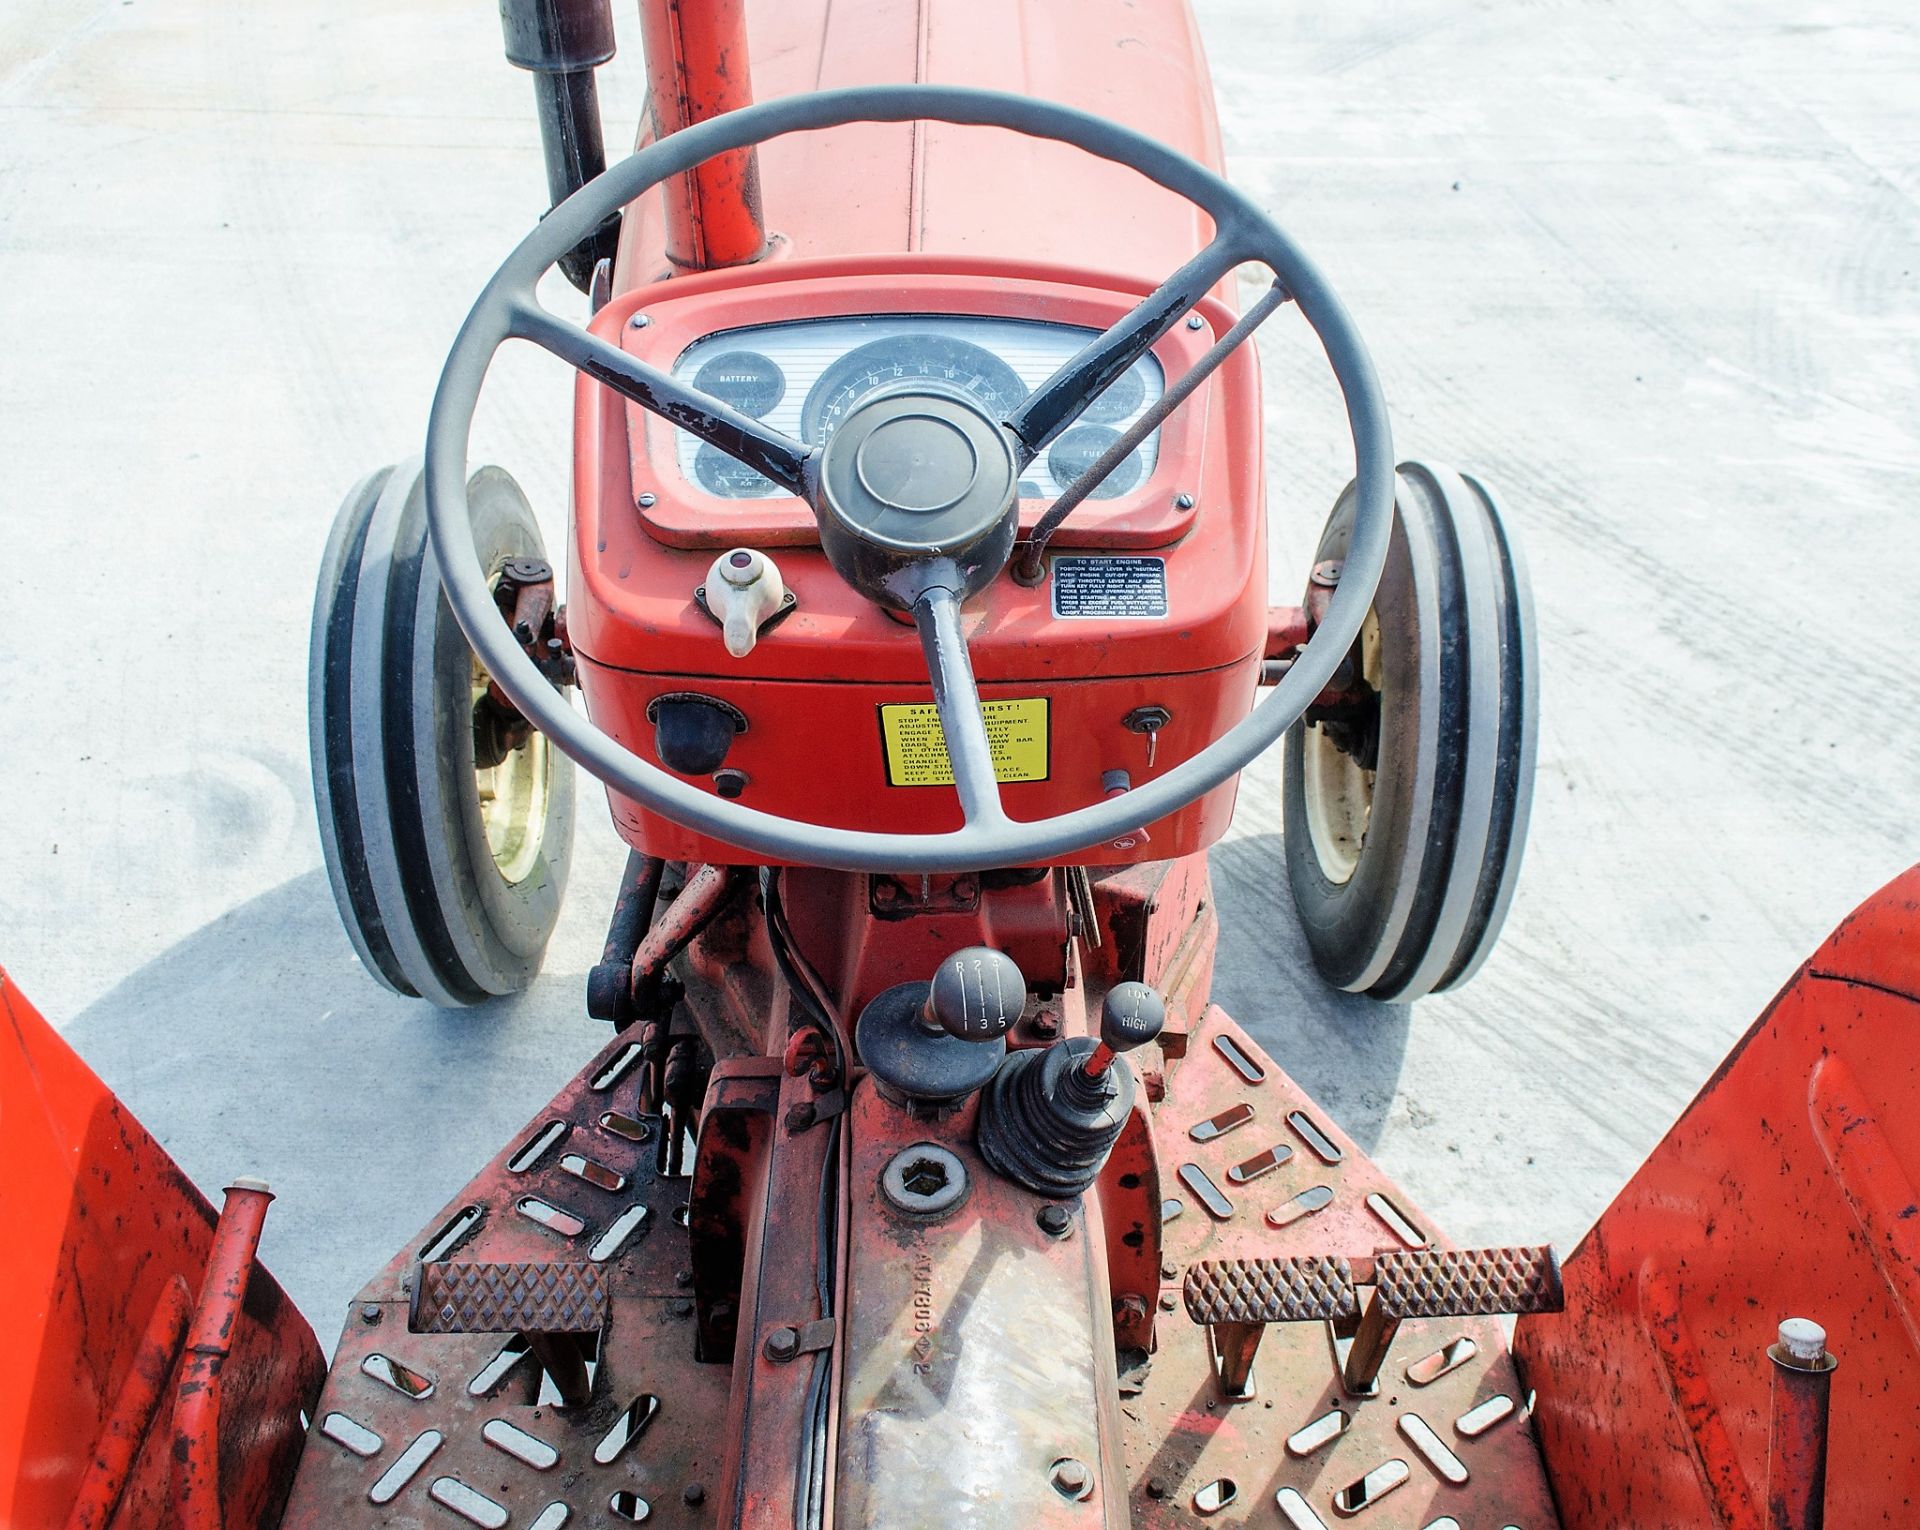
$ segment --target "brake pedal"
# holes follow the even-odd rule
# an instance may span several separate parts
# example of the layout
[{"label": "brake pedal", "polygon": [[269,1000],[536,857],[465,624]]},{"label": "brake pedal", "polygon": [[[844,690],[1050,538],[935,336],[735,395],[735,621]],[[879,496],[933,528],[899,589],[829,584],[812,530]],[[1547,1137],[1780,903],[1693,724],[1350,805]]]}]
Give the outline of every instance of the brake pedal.
[{"label": "brake pedal", "polygon": [[[1559,1263],[1550,1246],[1386,1252],[1354,1262],[1334,1255],[1201,1261],[1189,1268],[1184,1283],[1185,1306],[1191,1319],[1206,1326],[1221,1385],[1229,1401],[1251,1398],[1253,1358],[1268,1323],[1326,1321],[1351,1334],[1341,1371],[1346,1391],[1359,1396],[1372,1392],[1392,1341],[1403,1319],[1554,1312],[1565,1306]],[[1359,1286],[1372,1285],[1371,1296],[1362,1302]]]},{"label": "brake pedal", "polygon": [[517,1333],[523,1337],[558,1392],[563,1406],[577,1406],[590,1400],[593,1382],[579,1341],[584,1337],[599,1338],[608,1323],[609,1297],[604,1269],[596,1264],[575,1261],[509,1262],[446,1261],[420,1264],[415,1269],[409,1317],[410,1331],[426,1334]]},{"label": "brake pedal", "polygon": [[1193,1321],[1206,1325],[1222,1389],[1231,1401],[1253,1397],[1251,1370],[1255,1354],[1269,1322],[1350,1321],[1358,1311],[1358,1296],[1350,1261],[1336,1256],[1307,1256],[1281,1259],[1262,1257],[1198,1262],[1189,1269],[1182,1285],[1186,1308]]}]

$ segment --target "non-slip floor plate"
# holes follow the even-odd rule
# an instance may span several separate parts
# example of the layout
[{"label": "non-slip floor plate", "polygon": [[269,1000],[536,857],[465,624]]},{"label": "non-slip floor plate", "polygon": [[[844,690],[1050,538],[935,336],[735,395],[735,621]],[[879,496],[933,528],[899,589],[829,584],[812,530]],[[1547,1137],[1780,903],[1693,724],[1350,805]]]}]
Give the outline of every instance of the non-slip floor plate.
[{"label": "non-slip floor plate", "polygon": [[[1230,1213],[1184,1216],[1166,1223],[1158,1346],[1139,1396],[1127,1398],[1123,1414],[1133,1522],[1138,1527],[1191,1526],[1199,1513],[1211,1524],[1359,1526],[1363,1530],[1421,1530],[1437,1522],[1547,1530],[1558,1525],[1522,1392],[1498,1322],[1491,1319],[1408,1319],[1398,1329],[1374,1398],[1350,1398],[1341,1386],[1326,1323],[1270,1324],[1253,1363],[1253,1399],[1229,1404],[1220,1391],[1202,1326],[1187,1319],[1182,1280],[1195,1262],[1320,1255],[1357,1260],[1405,1246],[1366,1202],[1382,1196],[1424,1231],[1432,1224],[1221,1010],[1209,1009],[1156,1110],[1156,1136],[1163,1163],[1191,1163],[1214,1185],[1226,1185],[1254,1132],[1300,1148],[1274,1172],[1233,1188]],[[1238,1136],[1195,1142],[1190,1129],[1238,1105],[1251,1106],[1254,1121]],[[1315,1213],[1267,1216],[1318,1185],[1332,1197]],[[1195,1498],[1223,1478],[1236,1483],[1235,1499],[1218,1510],[1196,1506]],[[1214,1043],[1224,1036],[1263,1076],[1252,1084]],[[1323,1422],[1338,1409],[1340,1428]],[[1192,1201],[1190,1185],[1174,1192]]]},{"label": "non-slip floor plate", "polygon": [[[284,1530],[459,1530],[467,1524],[611,1530],[634,1523],[633,1498],[672,1505],[685,1524],[706,1522],[685,1506],[690,1486],[710,1503],[722,1465],[729,1367],[695,1363],[693,1302],[677,1276],[690,1265],[684,1218],[688,1180],[663,1178],[656,1172],[657,1134],[633,1132],[639,1073],[617,1067],[630,1043],[613,1042],[359,1294],[350,1308],[284,1521]],[[589,1334],[578,1341],[593,1373],[592,1401],[578,1411],[553,1407],[537,1355],[513,1333],[410,1333],[408,1282],[425,1254],[451,1265],[490,1265],[513,1276],[506,1294],[553,1329],[606,1327],[597,1357]],[[561,1153],[524,1151],[542,1135],[612,1169],[624,1188],[606,1191],[566,1171]],[[621,1238],[620,1257],[597,1263],[593,1250],[614,1234]],[[524,1214],[525,1201],[558,1208],[563,1216],[543,1221]],[[526,1264],[557,1265],[552,1282],[527,1279]]]}]

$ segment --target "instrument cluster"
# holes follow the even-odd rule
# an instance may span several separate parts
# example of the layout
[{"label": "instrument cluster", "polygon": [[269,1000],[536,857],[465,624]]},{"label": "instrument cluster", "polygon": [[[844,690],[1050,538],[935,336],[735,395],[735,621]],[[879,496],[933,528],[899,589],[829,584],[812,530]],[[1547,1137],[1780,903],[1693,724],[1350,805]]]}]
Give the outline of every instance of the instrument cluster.
[{"label": "instrument cluster", "polygon": [[[899,385],[953,392],[1002,418],[1098,332],[1093,329],[1047,322],[952,315],[898,314],[802,320],[722,331],[696,340],[675,361],[672,376],[787,434],[815,446],[824,444],[855,405],[876,391]],[[1117,379],[1023,473],[1018,491],[1022,500],[1050,500],[1078,478],[1164,390],[1164,373],[1150,353]],[[719,499],[758,500],[785,494],[764,476],[684,432],[675,431],[678,466],[687,479]],[[1091,499],[1117,498],[1141,486],[1152,473],[1160,443],[1156,430],[1093,491]]]}]

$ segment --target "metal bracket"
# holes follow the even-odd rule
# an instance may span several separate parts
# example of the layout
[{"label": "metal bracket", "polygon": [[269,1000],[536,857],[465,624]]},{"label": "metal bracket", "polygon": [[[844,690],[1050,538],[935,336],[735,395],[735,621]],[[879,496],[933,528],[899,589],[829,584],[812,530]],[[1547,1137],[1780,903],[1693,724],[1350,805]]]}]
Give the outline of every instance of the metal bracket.
[{"label": "metal bracket", "polygon": [[776,1363],[787,1363],[803,1355],[829,1350],[833,1347],[837,1332],[837,1322],[831,1318],[823,1318],[794,1325],[778,1326],[769,1331],[763,1345],[763,1352]]},{"label": "metal bracket", "polygon": [[842,1114],[848,1105],[845,1090],[837,1087],[811,1099],[797,1102],[789,1108],[784,1120],[789,1134],[798,1134]]}]

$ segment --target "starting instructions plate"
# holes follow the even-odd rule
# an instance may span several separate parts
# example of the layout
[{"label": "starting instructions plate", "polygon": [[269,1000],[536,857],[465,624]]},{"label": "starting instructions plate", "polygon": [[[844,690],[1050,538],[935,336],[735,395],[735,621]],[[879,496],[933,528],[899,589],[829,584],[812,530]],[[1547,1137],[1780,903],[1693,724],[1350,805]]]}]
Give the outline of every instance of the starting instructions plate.
[{"label": "starting instructions plate", "polygon": [[1052,615],[1057,619],[1165,619],[1169,612],[1164,558],[1149,556],[1058,556],[1052,561]]},{"label": "starting instructions plate", "polygon": [[[1050,769],[1049,702],[1044,698],[982,700],[981,705],[997,780],[1002,784],[1046,780]],[[952,770],[936,708],[930,704],[887,704],[878,708],[890,786],[936,786],[953,784]]]}]

